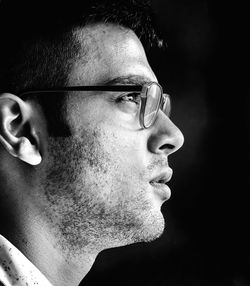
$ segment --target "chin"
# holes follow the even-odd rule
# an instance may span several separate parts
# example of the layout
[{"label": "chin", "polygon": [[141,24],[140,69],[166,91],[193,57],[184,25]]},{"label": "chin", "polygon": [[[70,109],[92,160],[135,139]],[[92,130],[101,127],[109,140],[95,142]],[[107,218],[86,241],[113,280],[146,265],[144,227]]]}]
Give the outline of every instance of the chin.
[{"label": "chin", "polygon": [[132,236],[132,240],[131,243],[142,242],[150,242],[155,240],[160,237],[163,233],[165,228],[165,221],[163,216],[161,212],[157,213],[152,216],[152,214],[147,217],[140,226],[140,227],[135,230]]},{"label": "chin", "polygon": [[133,216],[133,220],[131,214],[129,221],[124,220],[123,222],[120,221],[105,228],[102,233],[100,237],[100,248],[102,250],[111,248],[124,246],[136,243],[145,242],[150,242],[155,240],[160,237],[163,233],[165,228],[165,221],[163,216],[161,212],[154,210],[154,212],[151,211],[142,213],[138,216]]},{"label": "chin", "polygon": [[165,222],[163,217],[159,217],[155,223],[153,223],[148,226],[142,231],[142,235],[143,241],[148,242],[152,241],[158,238],[163,234],[165,227]]}]

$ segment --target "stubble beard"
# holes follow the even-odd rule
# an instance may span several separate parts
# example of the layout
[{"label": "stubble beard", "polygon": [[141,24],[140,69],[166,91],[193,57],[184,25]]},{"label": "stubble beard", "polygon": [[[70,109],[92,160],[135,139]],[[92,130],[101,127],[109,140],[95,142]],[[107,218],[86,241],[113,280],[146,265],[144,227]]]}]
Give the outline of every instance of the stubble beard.
[{"label": "stubble beard", "polygon": [[[117,177],[121,168],[119,161],[116,161],[112,155],[104,151],[96,131],[94,136],[85,130],[83,135],[80,139],[68,138],[62,138],[50,139],[50,164],[47,166],[44,179],[44,187],[46,199],[48,206],[46,209],[46,216],[58,239],[58,244],[66,251],[81,253],[82,249],[87,247],[97,252],[107,248],[115,247],[143,241],[151,241],[159,237],[163,232],[165,223],[162,214],[159,209],[156,209],[145,195],[147,186],[142,184],[139,179],[134,181],[135,182],[124,187],[124,181]],[[131,197],[126,197],[126,191],[134,195]],[[133,190],[126,190],[126,187],[133,186]],[[120,197],[115,194],[120,194]]]}]

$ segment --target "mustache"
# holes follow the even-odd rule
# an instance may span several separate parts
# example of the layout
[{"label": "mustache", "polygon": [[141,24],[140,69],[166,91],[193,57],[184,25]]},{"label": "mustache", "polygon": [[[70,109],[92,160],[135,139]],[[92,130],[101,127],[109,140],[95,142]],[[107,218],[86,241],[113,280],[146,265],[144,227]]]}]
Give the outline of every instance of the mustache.
[{"label": "mustache", "polygon": [[152,172],[153,170],[161,168],[165,168],[169,166],[168,160],[166,159],[160,158],[158,158],[156,159],[147,166],[147,170],[148,172]]}]

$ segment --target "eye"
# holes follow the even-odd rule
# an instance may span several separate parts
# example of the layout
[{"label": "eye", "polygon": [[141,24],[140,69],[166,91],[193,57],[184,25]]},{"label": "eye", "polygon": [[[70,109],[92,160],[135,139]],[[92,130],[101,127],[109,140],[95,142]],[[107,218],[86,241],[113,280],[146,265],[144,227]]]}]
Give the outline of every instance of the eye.
[{"label": "eye", "polygon": [[136,114],[139,112],[141,103],[141,98],[140,93],[122,93],[124,94],[120,94],[115,100],[119,107],[119,109],[126,113],[135,115]]},{"label": "eye", "polygon": [[121,102],[126,103],[134,103],[139,105],[141,101],[140,93],[128,93],[126,94],[122,94],[117,100],[117,101],[123,103]]}]

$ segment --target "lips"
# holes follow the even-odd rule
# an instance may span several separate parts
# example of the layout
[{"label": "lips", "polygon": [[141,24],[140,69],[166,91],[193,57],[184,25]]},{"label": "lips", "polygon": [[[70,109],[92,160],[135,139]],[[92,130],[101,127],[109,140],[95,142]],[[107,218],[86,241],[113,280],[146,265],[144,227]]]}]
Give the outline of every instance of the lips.
[{"label": "lips", "polygon": [[151,180],[150,183],[150,184],[154,183],[153,184],[157,183],[158,184],[165,184],[170,181],[172,176],[173,172],[171,168],[168,168],[168,169],[162,172]]},{"label": "lips", "polygon": [[163,171],[158,175],[153,178],[150,182],[150,184],[153,188],[158,197],[160,197],[160,199],[164,201],[169,199],[171,195],[171,193],[170,189],[167,185],[166,183],[170,181],[172,176],[173,172],[171,168],[169,168],[164,171]]}]

